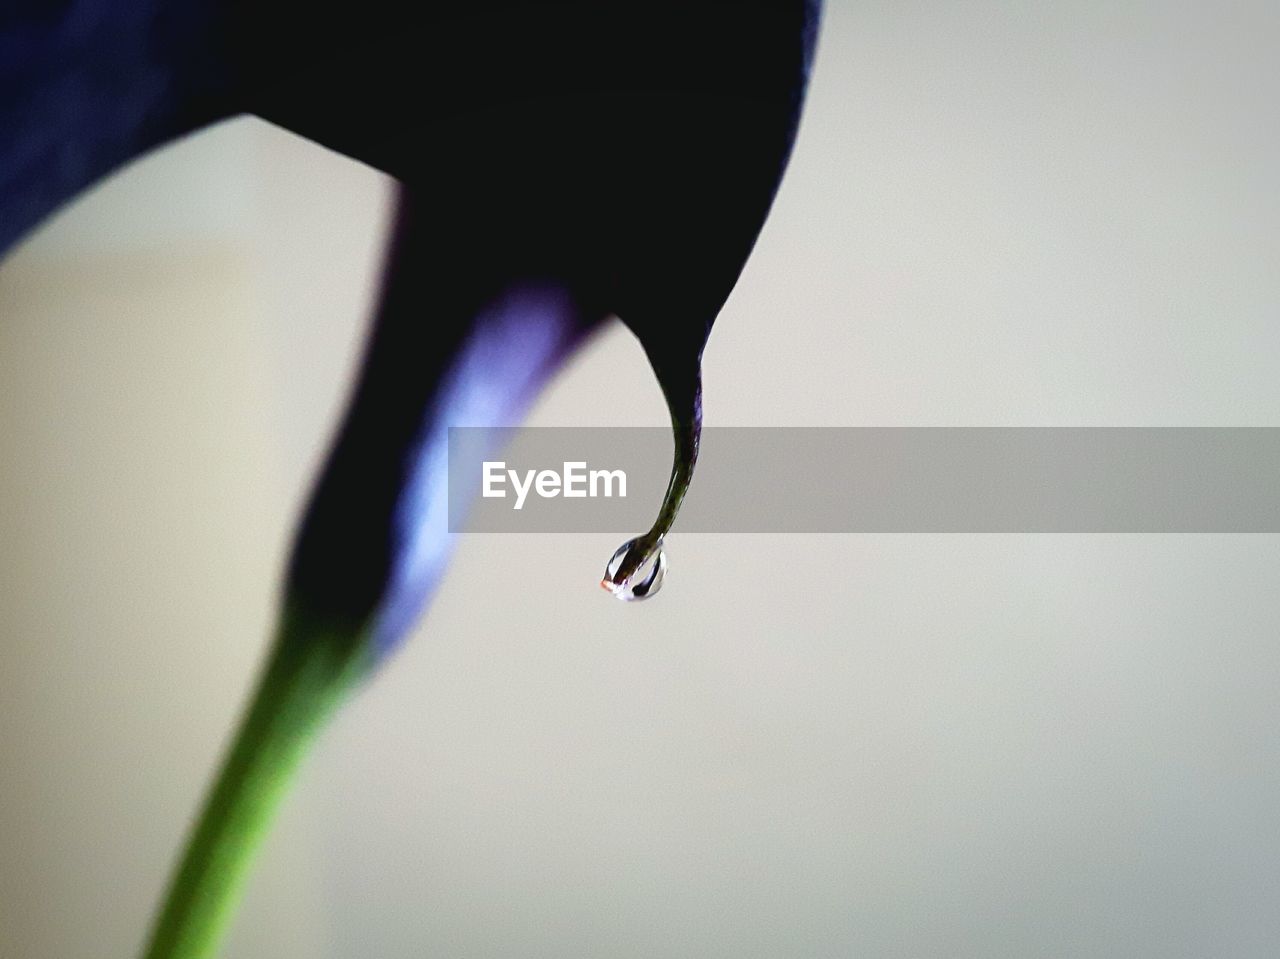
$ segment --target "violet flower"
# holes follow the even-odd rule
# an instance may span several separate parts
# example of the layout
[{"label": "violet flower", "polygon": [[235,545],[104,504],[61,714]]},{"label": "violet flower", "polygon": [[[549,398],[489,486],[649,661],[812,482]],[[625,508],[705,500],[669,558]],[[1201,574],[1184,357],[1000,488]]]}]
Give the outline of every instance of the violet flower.
[{"label": "violet flower", "polygon": [[26,4],[0,12],[0,253],[58,205],[114,168],[157,145],[228,116],[251,112],[393,175],[399,181],[398,212],[360,381],[297,533],[275,645],[260,684],[178,869],[147,949],[150,959],[215,955],[257,843],[309,742],[344,696],[403,640],[443,574],[449,553],[444,461],[448,426],[510,425],[590,330],[616,314],[640,339],[665,394],[676,440],[672,479],[656,523],[608,564],[605,586],[642,595],[693,472],[701,418],[700,360],[712,323],[740,273],[767,213],[792,145],[812,55],[818,12],[816,0],[652,0],[504,2],[409,11],[386,0],[339,8],[288,0],[244,4],[228,0],[79,0],[73,3]]}]

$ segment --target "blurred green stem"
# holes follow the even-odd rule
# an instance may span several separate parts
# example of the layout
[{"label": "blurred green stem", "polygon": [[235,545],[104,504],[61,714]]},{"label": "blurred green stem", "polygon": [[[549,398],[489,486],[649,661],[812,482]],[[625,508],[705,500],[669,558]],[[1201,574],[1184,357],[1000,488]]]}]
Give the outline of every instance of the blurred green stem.
[{"label": "blurred green stem", "polygon": [[286,612],[267,666],[174,875],[145,954],[145,959],[214,959],[232,917],[252,861],[308,747],[355,682],[366,672],[365,644],[360,636],[322,628],[295,613]]}]

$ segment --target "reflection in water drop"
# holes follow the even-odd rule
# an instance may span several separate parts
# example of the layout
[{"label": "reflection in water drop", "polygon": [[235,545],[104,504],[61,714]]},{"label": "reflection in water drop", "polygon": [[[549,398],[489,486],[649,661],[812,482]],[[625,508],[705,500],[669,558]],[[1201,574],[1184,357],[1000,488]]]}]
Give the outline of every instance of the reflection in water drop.
[{"label": "reflection in water drop", "polygon": [[[659,591],[665,578],[666,559],[661,540],[641,545],[641,540],[637,538],[628,541],[618,548],[607,565],[601,586],[623,601],[636,601],[646,599]],[[630,559],[624,569],[624,560]]]}]

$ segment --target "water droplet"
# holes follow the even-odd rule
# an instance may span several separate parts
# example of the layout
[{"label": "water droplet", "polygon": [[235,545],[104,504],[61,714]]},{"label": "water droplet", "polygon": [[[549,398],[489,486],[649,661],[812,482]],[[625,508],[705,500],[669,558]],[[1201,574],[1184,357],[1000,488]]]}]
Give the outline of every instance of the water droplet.
[{"label": "water droplet", "polygon": [[666,558],[661,541],[642,543],[641,537],[628,541],[618,548],[609,561],[601,585],[622,601],[637,601],[652,597],[661,587],[665,576]]}]

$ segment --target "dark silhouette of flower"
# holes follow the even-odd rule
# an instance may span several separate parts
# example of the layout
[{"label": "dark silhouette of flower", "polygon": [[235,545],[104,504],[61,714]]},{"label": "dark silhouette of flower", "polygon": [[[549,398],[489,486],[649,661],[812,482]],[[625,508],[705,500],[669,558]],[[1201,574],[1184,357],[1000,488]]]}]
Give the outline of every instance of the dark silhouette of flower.
[{"label": "dark silhouette of flower", "polygon": [[0,13],[0,253],[58,205],[112,169],[158,144],[229,116],[250,112],[390,174],[399,181],[397,218],[358,384],[298,531],[287,579],[279,636],[261,687],[188,849],[149,950],[153,957],[209,955],[215,947],[255,841],[311,735],[346,690],[403,639],[442,573],[448,554],[444,459],[448,426],[510,425],[565,358],[609,316],[618,316],[639,338],[668,400],[676,443],[672,480],[657,523],[611,566],[607,585],[625,585],[654,556],[678,509],[698,454],[702,348],[763,224],[790,151],[811,61],[818,11],[814,0],[531,0],[409,9],[385,0],[338,6],[280,0],[245,5],[231,0],[80,0],[74,3],[21,3]]}]

